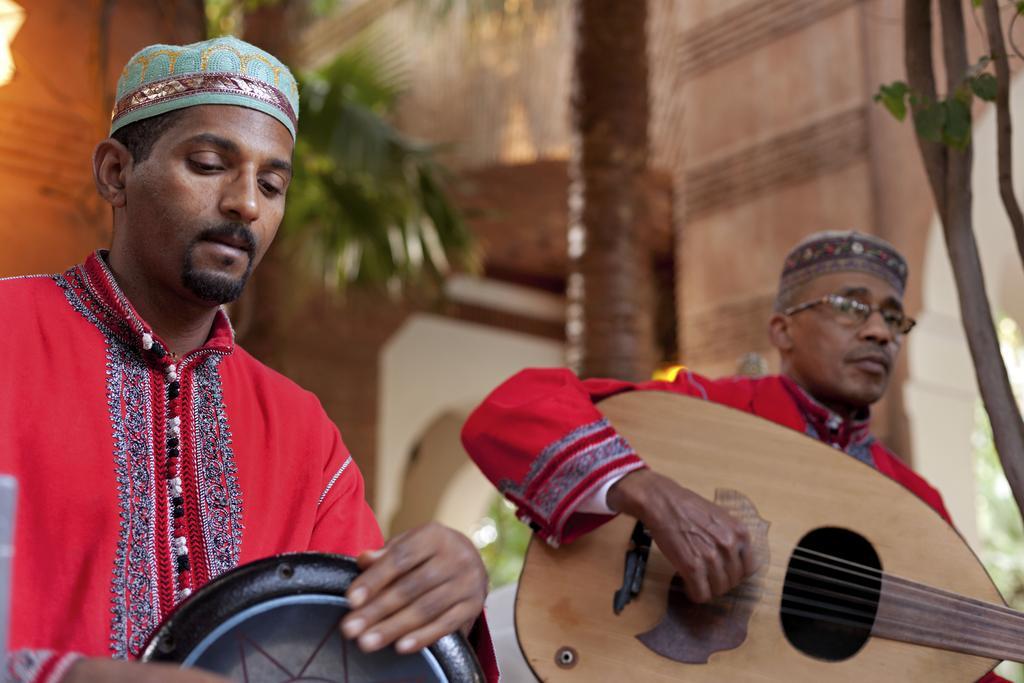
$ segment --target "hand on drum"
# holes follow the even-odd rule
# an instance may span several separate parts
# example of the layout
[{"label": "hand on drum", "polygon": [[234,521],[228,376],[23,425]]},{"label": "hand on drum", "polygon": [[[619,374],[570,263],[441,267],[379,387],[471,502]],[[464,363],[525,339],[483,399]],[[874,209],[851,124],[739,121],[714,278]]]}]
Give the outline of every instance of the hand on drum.
[{"label": "hand on drum", "polygon": [[342,635],[356,640],[362,651],[371,652],[393,644],[399,653],[414,652],[461,628],[469,628],[482,611],[487,589],[487,574],[478,552],[469,539],[462,534],[436,523],[429,523],[395,537],[379,550],[362,553],[357,560],[362,572],[352,583],[346,595],[354,609],[342,621]]}]

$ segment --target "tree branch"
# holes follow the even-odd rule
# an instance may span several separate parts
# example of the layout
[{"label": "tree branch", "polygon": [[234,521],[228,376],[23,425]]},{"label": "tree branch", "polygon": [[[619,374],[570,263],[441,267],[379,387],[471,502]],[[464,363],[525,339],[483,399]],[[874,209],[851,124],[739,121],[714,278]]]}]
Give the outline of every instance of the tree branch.
[{"label": "tree branch", "polygon": [[1002,32],[1000,13],[997,0],[984,0],[984,10],[991,55],[995,69],[997,88],[995,103],[997,120],[997,132],[998,182],[1001,199],[1011,223],[1021,262],[1024,263],[1024,216],[1015,195],[1012,166],[1012,126],[1009,103],[1009,94],[1011,77],[1006,48]]},{"label": "tree branch", "polygon": [[[904,38],[905,56],[908,84],[911,94],[910,101],[912,114],[916,115],[927,103],[937,101],[937,96],[932,57],[932,37],[931,0],[905,0],[904,11]],[[931,190],[941,220],[945,223],[945,185],[947,149],[943,144],[916,137]]]},{"label": "tree branch", "polygon": [[[994,440],[1006,476],[1019,508],[1024,510],[1024,426],[1002,359],[984,281],[982,268],[973,231],[971,177],[973,144],[969,141],[963,150],[948,148],[945,183],[946,201],[943,222],[943,231],[957,287],[960,310],[982,400],[991,422]],[[939,0],[942,23],[943,49],[947,74],[947,84],[951,95],[965,83],[967,72],[966,43],[961,0]]]},{"label": "tree branch", "polygon": [[948,0],[939,0],[942,34],[943,54],[946,71],[946,78],[947,94],[952,95],[956,90],[964,85],[967,73],[968,63],[966,45],[966,35],[963,14],[962,3]]}]

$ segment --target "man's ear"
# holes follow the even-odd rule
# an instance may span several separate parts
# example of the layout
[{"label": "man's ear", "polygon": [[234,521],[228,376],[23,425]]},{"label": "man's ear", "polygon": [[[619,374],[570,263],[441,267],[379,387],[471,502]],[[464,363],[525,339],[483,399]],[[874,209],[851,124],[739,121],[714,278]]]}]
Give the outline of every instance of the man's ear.
[{"label": "man's ear", "polygon": [[127,174],[132,170],[133,160],[130,152],[123,144],[112,138],[107,138],[98,144],[93,155],[93,164],[94,180],[98,192],[113,208],[123,208],[127,202],[126,191]]},{"label": "man's ear", "polygon": [[793,341],[790,329],[790,318],[780,313],[776,312],[771,317],[769,321],[769,337],[772,344],[781,352],[785,352],[793,349]]}]

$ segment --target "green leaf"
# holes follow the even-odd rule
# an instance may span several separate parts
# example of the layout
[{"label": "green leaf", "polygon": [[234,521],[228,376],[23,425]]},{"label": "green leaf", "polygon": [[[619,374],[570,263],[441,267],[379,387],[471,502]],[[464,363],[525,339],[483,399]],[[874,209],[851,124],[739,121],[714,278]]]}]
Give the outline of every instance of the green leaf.
[{"label": "green leaf", "polygon": [[1016,10],[1018,14],[1024,14],[1024,0],[1019,0],[1016,4]]},{"label": "green leaf", "polygon": [[907,109],[906,104],[906,97],[909,92],[909,87],[905,82],[897,81],[887,85],[881,85],[878,92],[874,97],[874,101],[882,103],[886,108],[897,120],[901,121],[905,118]]},{"label": "green leaf", "polygon": [[972,3],[973,7],[981,7],[983,3],[983,0],[972,0]]},{"label": "green leaf", "polygon": [[998,82],[995,76],[989,73],[983,73],[970,80],[970,86],[975,95],[983,100],[991,102],[995,100],[998,88]]},{"label": "green leaf", "polygon": [[957,88],[951,96],[947,97],[947,100],[957,100],[969,108],[973,102],[973,97],[972,90],[966,82]]},{"label": "green leaf", "polygon": [[941,137],[945,143],[957,149],[964,149],[970,140],[971,126],[971,111],[969,105],[957,98],[953,98],[945,102],[946,115]]},{"label": "green leaf", "polygon": [[919,137],[935,142],[943,142],[943,131],[946,120],[946,108],[943,102],[931,102],[924,105],[915,112],[914,117],[915,129]]}]

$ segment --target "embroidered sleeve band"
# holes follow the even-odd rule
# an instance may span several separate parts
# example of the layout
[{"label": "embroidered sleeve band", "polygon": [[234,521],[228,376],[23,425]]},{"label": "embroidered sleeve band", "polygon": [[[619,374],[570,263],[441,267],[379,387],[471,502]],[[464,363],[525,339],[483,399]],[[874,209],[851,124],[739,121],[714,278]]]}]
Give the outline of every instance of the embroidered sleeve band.
[{"label": "embroidered sleeve band", "polygon": [[555,544],[568,539],[563,538],[567,522],[582,501],[611,477],[621,476],[644,465],[626,441],[614,431],[605,418],[582,426],[543,449],[522,481],[502,480],[499,485],[501,492],[518,505],[524,520],[535,525],[549,543]]}]

